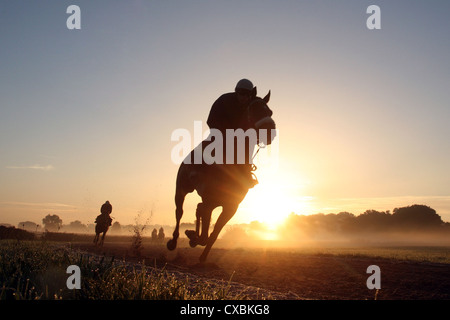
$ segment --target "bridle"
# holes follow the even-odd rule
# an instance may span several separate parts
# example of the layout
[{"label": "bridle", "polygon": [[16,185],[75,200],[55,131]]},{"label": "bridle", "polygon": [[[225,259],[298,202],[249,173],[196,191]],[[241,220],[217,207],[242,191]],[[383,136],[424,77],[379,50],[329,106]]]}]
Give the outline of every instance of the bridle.
[{"label": "bridle", "polygon": [[[256,130],[264,124],[273,121],[271,117],[272,116],[266,116],[254,123],[254,126]],[[250,115],[250,107],[255,103],[261,101],[259,100],[264,100],[260,98],[255,98],[247,107],[247,111],[246,109],[248,121],[249,123],[251,122]],[[257,149],[255,153],[252,157],[252,161],[253,163],[253,161],[260,150],[260,149],[264,149],[268,146],[263,143],[258,141],[257,145]],[[251,171],[255,171],[257,169],[256,165],[252,163],[252,169]]]}]

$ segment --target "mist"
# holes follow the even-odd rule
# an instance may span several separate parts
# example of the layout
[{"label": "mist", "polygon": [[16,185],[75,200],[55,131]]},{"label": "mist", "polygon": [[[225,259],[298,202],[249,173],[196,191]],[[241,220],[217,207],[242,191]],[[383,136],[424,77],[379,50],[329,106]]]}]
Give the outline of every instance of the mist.
[{"label": "mist", "polygon": [[424,205],[414,205],[395,209],[392,214],[389,210],[382,212],[374,210],[368,210],[357,216],[348,212],[341,212],[337,214],[330,214],[298,215],[293,213],[281,224],[275,227],[255,221],[249,224],[232,225],[226,228],[222,239],[230,245],[240,246],[261,246],[262,244],[271,246],[296,247],[316,245],[339,246],[382,246],[396,245],[419,246],[438,246],[450,245],[450,223],[444,222],[434,209]]}]

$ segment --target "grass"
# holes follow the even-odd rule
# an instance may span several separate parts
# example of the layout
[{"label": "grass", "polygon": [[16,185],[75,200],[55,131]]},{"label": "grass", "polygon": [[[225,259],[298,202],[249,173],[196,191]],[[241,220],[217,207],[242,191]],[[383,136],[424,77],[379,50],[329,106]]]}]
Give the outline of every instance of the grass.
[{"label": "grass", "polygon": [[[234,247],[234,250],[260,250],[278,252],[285,250],[294,254],[338,256],[353,258],[361,257],[391,259],[401,261],[450,264],[450,246],[446,243],[442,245],[437,243],[433,245],[416,245],[389,243],[377,245],[362,245],[356,242],[341,242],[321,241],[301,242],[294,246],[291,242],[275,242],[261,242],[260,247]],[[220,247],[219,240],[215,247]]]},{"label": "grass", "polygon": [[398,261],[425,262],[426,263],[439,263],[450,264],[450,247],[428,247],[424,246],[420,247],[410,246],[405,246],[401,247],[378,247],[356,248],[327,248],[315,249],[315,254],[331,255],[353,257],[372,257],[397,260]]},{"label": "grass", "polygon": [[[230,293],[229,284],[217,285],[212,283],[191,281],[188,277],[181,279],[163,269],[146,268],[143,264],[137,267],[120,261],[116,262],[113,258],[105,258],[97,259],[72,250],[66,245],[36,241],[24,241],[2,240],[0,244],[0,300],[10,299],[23,300],[50,299],[124,300],[135,299],[142,300],[178,300],[241,299],[246,297]],[[66,285],[67,278],[71,275],[66,273],[68,265],[78,265],[81,270],[81,289],[69,290]]]},{"label": "grass", "polygon": [[[238,290],[233,290],[231,282],[207,281],[190,276],[176,275],[162,268],[149,268],[143,264],[133,264],[104,257],[91,255],[72,249],[67,243],[33,240],[35,241],[15,240],[0,240],[0,299],[37,300],[55,299],[74,300],[126,300],[131,299],[152,300],[170,300],[249,299],[249,297]],[[282,249],[229,249],[249,256],[252,254],[257,256],[261,251],[274,253],[291,252],[291,259],[301,259],[301,255],[312,255],[339,256],[351,258],[375,257],[403,261],[450,264],[450,247],[405,247],[342,247],[310,246],[310,247]],[[69,276],[65,271],[69,265],[78,265],[81,270],[81,289],[69,290],[65,284]]]}]

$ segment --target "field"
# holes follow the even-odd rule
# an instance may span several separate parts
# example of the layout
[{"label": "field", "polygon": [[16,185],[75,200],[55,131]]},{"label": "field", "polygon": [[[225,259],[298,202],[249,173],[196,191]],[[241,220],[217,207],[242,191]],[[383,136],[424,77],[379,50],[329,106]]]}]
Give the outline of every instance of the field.
[{"label": "field", "polygon": [[[131,257],[129,243],[106,243],[102,251],[109,256],[124,257],[131,261],[142,261],[151,266],[164,267],[168,270],[180,272],[205,279],[212,279],[228,281],[256,288],[267,290],[263,296],[254,293],[251,298],[286,299],[450,299],[450,247],[353,247],[324,244],[299,248],[281,248],[270,246],[269,243],[260,248],[232,247],[218,241],[208,257],[208,262],[202,265],[197,262],[203,248],[190,248],[187,243],[181,243],[176,251],[168,252],[163,243],[159,245],[149,243],[145,245],[140,258]],[[381,271],[381,290],[368,290],[366,283],[367,279],[371,274],[365,273],[369,265],[378,265]],[[83,250],[92,250],[92,245],[79,243],[73,246]],[[247,293],[251,291],[249,287]]]},{"label": "field", "polygon": [[[244,244],[232,245],[220,240],[214,246],[205,264],[197,263],[202,247],[190,248],[185,239],[180,239],[178,248],[172,252],[167,251],[164,243],[155,243],[144,237],[141,250],[137,251],[131,247],[131,238],[109,236],[102,248],[95,247],[89,238],[72,242],[62,241],[57,242],[0,240],[0,297],[20,299],[243,299],[304,299],[399,300],[450,299],[450,247],[419,247],[401,246],[363,247],[325,243],[305,244],[301,247],[274,246],[272,242],[262,243],[258,246],[248,247]],[[71,264],[79,265],[82,270],[82,290],[67,290],[65,283],[68,276],[64,269]],[[366,282],[370,274],[366,273],[369,265],[379,265],[381,273],[381,290],[368,290]]]}]

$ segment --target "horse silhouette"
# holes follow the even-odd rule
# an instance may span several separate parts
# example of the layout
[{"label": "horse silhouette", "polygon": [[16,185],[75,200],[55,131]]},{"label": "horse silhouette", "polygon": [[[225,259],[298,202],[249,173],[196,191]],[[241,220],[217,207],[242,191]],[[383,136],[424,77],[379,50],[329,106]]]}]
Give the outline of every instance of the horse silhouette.
[{"label": "horse silhouette", "polygon": [[[270,92],[263,98],[258,97],[254,98],[247,108],[242,129],[255,129],[258,139],[245,139],[246,164],[230,164],[223,162],[228,164],[214,164],[210,165],[196,164],[186,159],[193,159],[197,148],[204,149],[211,144],[210,139],[206,139],[188,155],[179,168],[176,181],[175,202],[176,227],[173,233],[173,238],[167,242],[167,248],[172,251],[176,248],[179,235],[180,220],[183,214],[183,205],[186,195],[196,190],[202,200],[197,206],[196,213],[196,230],[186,230],[186,234],[190,240],[190,247],[200,245],[205,246],[199,260],[204,262],[223,227],[233,217],[242,201],[251,187],[248,183],[248,176],[242,168],[249,165],[255,147],[262,144],[270,145],[275,137],[275,123],[271,117],[273,113],[267,105],[270,99]],[[212,234],[208,235],[211,219],[212,211],[221,205],[222,210],[216,222]],[[261,129],[265,129],[265,135],[261,134]],[[236,143],[232,148],[236,151]],[[237,155],[235,151],[233,157]]]},{"label": "horse silhouette", "polygon": [[165,237],[164,229],[161,226],[158,232],[158,241],[162,242],[164,241]]},{"label": "horse silhouette", "polygon": [[[93,241],[95,245],[103,246],[104,240],[107,232],[112,223],[112,217],[111,219],[110,214],[112,211],[112,207],[108,200],[102,205],[101,209],[101,213],[100,215],[96,217],[95,224],[96,222],[95,231],[96,235],[95,236],[94,241]],[[102,232],[102,236],[100,240],[100,235]]]},{"label": "horse silhouette", "polygon": [[158,232],[156,228],[155,227],[152,231],[151,237],[152,241],[156,242],[158,238]]}]

